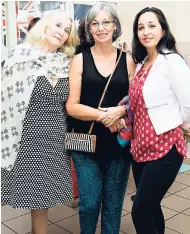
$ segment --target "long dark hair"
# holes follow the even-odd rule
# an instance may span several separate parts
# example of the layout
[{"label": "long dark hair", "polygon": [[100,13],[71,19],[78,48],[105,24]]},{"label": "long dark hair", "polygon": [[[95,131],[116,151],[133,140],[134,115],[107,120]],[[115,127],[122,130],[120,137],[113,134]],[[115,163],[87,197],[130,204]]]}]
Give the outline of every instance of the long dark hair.
[{"label": "long dark hair", "polygon": [[77,30],[78,34],[80,41],[81,45],[83,43],[87,43],[85,33],[85,20],[83,20],[85,19],[81,20],[79,25],[78,28],[78,32]]},{"label": "long dark hair", "polygon": [[[132,55],[135,62],[136,63],[140,63],[144,60],[147,55],[147,53],[146,49],[140,42],[138,36],[138,25],[139,17],[144,13],[148,12],[152,12],[156,15],[161,26],[163,31],[164,31],[164,35],[159,42],[157,46],[157,52],[161,54],[178,53],[176,47],[176,42],[174,37],[171,32],[167,21],[163,13],[160,9],[153,7],[147,7],[142,10],[136,15],[133,26],[133,32],[132,51]],[[171,52],[167,52],[165,51],[166,49],[170,51]]]},{"label": "long dark hair", "polygon": [[76,54],[82,53],[83,52],[88,49],[94,45],[94,42],[90,43],[88,43],[86,39],[85,26],[85,20],[83,20],[85,19],[81,20],[79,25],[78,28],[78,34],[80,42],[80,43],[77,47],[75,53]]}]

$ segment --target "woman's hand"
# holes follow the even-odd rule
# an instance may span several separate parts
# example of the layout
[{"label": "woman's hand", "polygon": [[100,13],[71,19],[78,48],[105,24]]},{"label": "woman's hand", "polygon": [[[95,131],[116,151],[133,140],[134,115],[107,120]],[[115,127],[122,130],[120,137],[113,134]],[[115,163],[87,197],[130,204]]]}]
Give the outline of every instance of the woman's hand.
[{"label": "woman's hand", "polygon": [[120,118],[124,116],[125,114],[125,108],[122,106],[116,106],[118,107],[103,108],[99,108],[99,110],[104,111],[106,114],[104,116],[100,116],[97,120],[97,121],[102,123],[103,124],[107,127],[109,127],[115,124],[116,124],[116,122],[120,120]]},{"label": "woman's hand", "polygon": [[121,50],[122,50],[130,55],[131,55],[131,51],[128,46],[126,42],[123,42],[123,44],[121,43],[118,44],[118,48]]},{"label": "woman's hand", "polygon": [[96,121],[99,122],[98,120],[101,119],[105,119],[107,114],[108,113],[104,110],[100,110],[99,108],[99,116],[97,120]]},{"label": "woman's hand", "polygon": [[108,127],[112,133],[117,132],[119,132],[121,129],[126,127],[125,121],[123,118],[119,120],[114,124]]}]

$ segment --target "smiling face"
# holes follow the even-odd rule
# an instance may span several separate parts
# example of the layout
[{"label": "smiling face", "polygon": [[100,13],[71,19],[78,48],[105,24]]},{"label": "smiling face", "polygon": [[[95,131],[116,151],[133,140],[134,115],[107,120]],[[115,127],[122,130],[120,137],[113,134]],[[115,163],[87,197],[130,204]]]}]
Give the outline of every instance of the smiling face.
[{"label": "smiling face", "polygon": [[138,23],[138,36],[139,40],[143,46],[147,49],[154,48],[156,49],[156,47],[163,36],[163,31],[161,26],[155,13],[151,12],[145,12],[147,13],[143,13],[139,18]]},{"label": "smiling face", "polygon": [[48,51],[57,51],[65,42],[68,38],[70,34],[71,28],[71,19],[65,13],[65,15],[62,13],[58,13],[52,20],[52,21],[45,29],[46,40],[45,47]]},{"label": "smiling face", "polygon": [[92,21],[90,24],[90,31],[95,42],[105,43],[106,42],[111,41],[112,43],[112,39],[114,31],[116,28],[115,23],[113,19],[109,13],[103,10],[101,10]]}]

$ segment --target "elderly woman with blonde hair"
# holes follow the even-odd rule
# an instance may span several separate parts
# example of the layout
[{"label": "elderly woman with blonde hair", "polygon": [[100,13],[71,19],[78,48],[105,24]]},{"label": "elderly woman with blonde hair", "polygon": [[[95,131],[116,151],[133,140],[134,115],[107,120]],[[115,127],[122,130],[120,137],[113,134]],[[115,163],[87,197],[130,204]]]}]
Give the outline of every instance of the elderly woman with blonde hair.
[{"label": "elderly woman with blonde hair", "polygon": [[59,203],[63,203],[72,200],[73,194],[70,159],[64,147],[65,132],[67,128],[66,119],[67,116],[64,105],[69,93],[68,78],[68,72],[70,60],[75,51],[78,40],[75,24],[66,13],[60,10],[56,10],[46,15],[30,30],[24,43],[17,46],[11,51],[2,71],[2,119],[1,139],[2,151],[2,203],[9,205],[14,208],[31,209],[33,234],[47,234],[48,208],[52,207]]}]

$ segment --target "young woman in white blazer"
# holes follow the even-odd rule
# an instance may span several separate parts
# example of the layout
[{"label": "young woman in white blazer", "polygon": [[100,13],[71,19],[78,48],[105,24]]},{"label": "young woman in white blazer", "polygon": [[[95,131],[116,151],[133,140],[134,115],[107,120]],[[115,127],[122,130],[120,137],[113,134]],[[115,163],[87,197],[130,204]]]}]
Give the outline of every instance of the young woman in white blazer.
[{"label": "young woman in white blazer", "polygon": [[164,234],[165,226],[164,218],[160,204],[164,196],[174,181],[177,175],[183,161],[187,156],[185,140],[183,135],[182,126],[184,129],[186,137],[190,137],[190,97],[190,71],[183,57],[177,52],[175,44],[175,39],[170,30],[166,19],[162,11],[153,7],[144,9],[138,13],[135,19],[133,29],[133,42],[132,55],[137,64],[136,73],[131,85],[129,92],[132,110],[134,114],[134,139],[131,145],[131,150],[134,159],[133,166],[134,177],[137,188],[137,191],[132,210],[132,217],[136,230],[137,234]]}]

